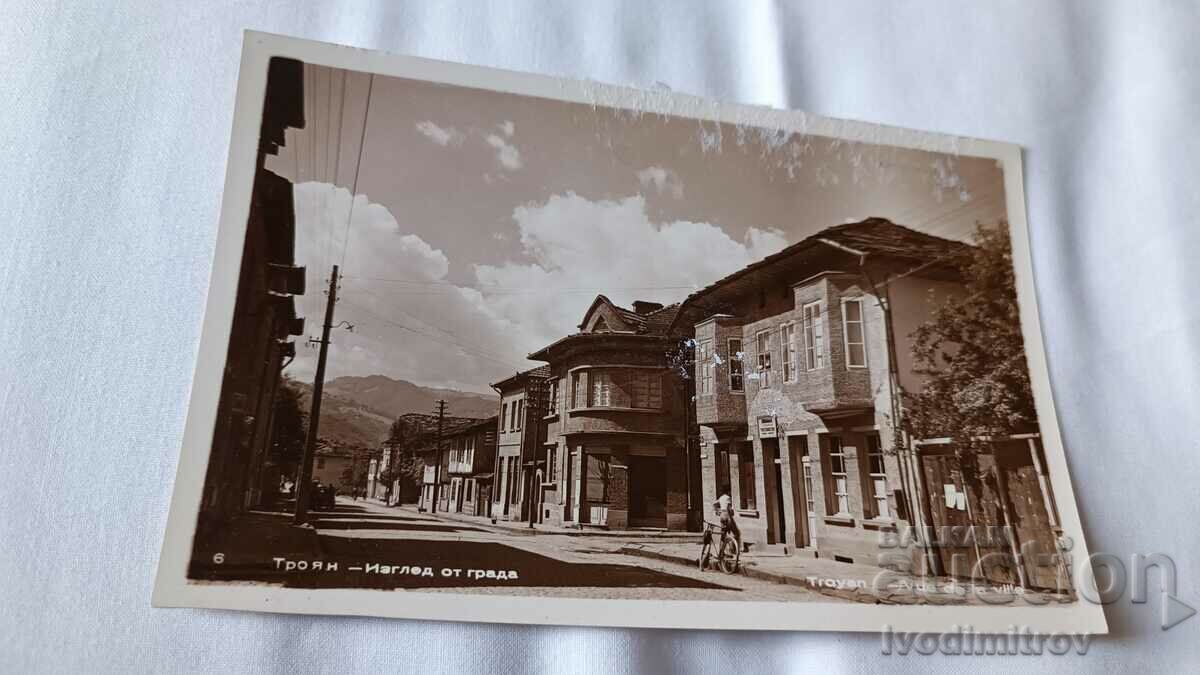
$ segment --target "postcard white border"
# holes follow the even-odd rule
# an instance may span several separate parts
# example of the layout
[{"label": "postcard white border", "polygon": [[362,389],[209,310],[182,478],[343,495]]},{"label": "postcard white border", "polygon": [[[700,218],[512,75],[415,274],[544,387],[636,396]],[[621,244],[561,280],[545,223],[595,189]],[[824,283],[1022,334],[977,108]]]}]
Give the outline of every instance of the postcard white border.
[{"label": "postcard white border", "polygon": [[649,91],[429,60],[249,31],[245,32],[226,180],[211,279],[180,459],[152,601],[155,607],[197,607],[308,614],[362,615],[415,619],[506,623],[716,629],[879,631],[889,628],[906,631],[950,631],[969,625],[974,631],[1003,633],[1017,627],[1043,632],[1100,634],[1108,632],[1102,606],[1083,600],[1064,606],[892,606],[838,602],[662,601],[552,598],[355,589],[296,589],[271,586],[188,582],[186,574],[206,471],[229,337],[252,187],[268,62],[272,56],[290,57],[311,64],[580,103],[714,121],[782,129],[865,142],[996,159],[1002,163],[1017,286],[1026,350],[1048,467],[1064,533],[1074,541],[1075,572],[1089,557],[1069,476],[1049,380],[1034,285],[1027,224],[1020,148],[1014,145],[821,117],[800,112],[724,103],[663,91]]}]

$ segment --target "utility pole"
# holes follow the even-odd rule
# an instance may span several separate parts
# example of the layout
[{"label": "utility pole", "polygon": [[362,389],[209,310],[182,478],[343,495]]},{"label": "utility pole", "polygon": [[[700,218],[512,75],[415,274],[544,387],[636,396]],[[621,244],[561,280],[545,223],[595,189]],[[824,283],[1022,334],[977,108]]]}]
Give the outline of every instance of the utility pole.
[{"label": "utility pole", "polygon": [[333,265],[327,296],[327,302],[317,365],[313,386],[311,409],[305,447],[301,463],[294,522],[295,525],[303,525],[308,523],[308,507],[313,494],[311,486],[314,458],[317,441],[328,346],[330,342],[330,333],[333,326],[334,308],[337,294],[339,270],[338,265]]},{"label": "utility pole", "polygon": [[437,407],[438,420],[437,429],[437,438],[435,468],[435,479],[433,491],[433,501],[431,505],[431,513],[436,513],[441,490],[441,471],[443,452],[443,439],[444,421],[446,402],[445,400],[437,400]]}]

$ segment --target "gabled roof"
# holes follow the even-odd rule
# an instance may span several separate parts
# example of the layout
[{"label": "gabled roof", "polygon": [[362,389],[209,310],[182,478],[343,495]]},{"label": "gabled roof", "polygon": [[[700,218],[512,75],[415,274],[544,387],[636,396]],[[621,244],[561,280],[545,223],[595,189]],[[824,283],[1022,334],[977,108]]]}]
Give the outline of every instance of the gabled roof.
[{"label": "gabled roof", "polygon": [[585,313],[581,322],[578,326],[583,332],[588,332],[587,327],[596,313],[603,309],[609,310],[610,316],[614,316],[623,324],[619,326],[609,326],[609,330],[615,332],[639,332],[645,326],[645,320],[643,316],[630,309],[618,306],[601,293],[594,300]]},{"label": "gabled roof", "polygon": [[822,247],[855,256],[883,257],[894,261],[921,264],[931,264],[950,257],[969,248],[969,244],[924,233],[896,224],[885,218],[873,217],[862,221],[829,227],[735,272],[689,295],[675,310],[676,317],[706,296],[742,278],[760,271],[766,271],[786,266],[801,255]]},{"label": "gabled roof", "polygon": [[495,389],[507,389],[517,385],[523,384],[524,380],[532,377],[535,378],[550,377],[552,371],[548,365],[540,365],[531,369],[519,372],[509,377],[490,385]]}]

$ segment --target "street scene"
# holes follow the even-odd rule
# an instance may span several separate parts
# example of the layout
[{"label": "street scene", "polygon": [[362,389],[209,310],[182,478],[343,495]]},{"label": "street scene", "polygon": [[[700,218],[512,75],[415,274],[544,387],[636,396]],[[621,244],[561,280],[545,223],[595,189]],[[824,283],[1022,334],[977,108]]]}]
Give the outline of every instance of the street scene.
[{"label": "street scene", "polygon": [[274,57],[269,70],[253,191],[224,377],[187,577],[196,584],[255,583],[307,589],[353,588],[608,599],[967,604],[1076,602],[1076,594],[1027,365],[1000,162],[993,160],[628,111],[351,72]]}]

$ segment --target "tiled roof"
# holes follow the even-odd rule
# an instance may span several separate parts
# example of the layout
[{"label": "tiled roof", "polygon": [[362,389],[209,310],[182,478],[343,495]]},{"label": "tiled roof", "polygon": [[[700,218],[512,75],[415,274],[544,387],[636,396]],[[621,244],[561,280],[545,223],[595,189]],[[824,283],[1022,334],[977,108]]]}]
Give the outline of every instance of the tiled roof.
[{"label": "tiled roof", "polygon": [[883,256],[891,258],[919,262],[931,262],[948,257],[967,248],[968,244],[920,232],[894,223],[884,218],[869,218],[862,221],[829,227],[735,272],[689,295],[682,304],[686,306],[690,302],[750,273],[779,263],[800,252],[820,245],[838,247],[850,253]]},{"label": "tiled roof", "polygon": [[501,388],[520,379],[528,377],[549,377],[551,373],[550,365],[542,365],[523,371],[518,372],[511,376],[502,380],[495,382],[490,386]]},{"label": "tiled roof", "polygon": [[646,332],[653,334],[666,334],[675,317],[678,313],[680,308],[680,303],[674,303],[660,309],[647,313],[644,317],[644,325]]},{"label": "tiled roof", "polygon": [[827,228],[776,255],[786,254],[789,250],[812,240],[829,240],[863,253],[910,259],[932,260],[960,252],[967,244],[920,232],[882,218],[870,218],[859,222],[840,225]]}]

